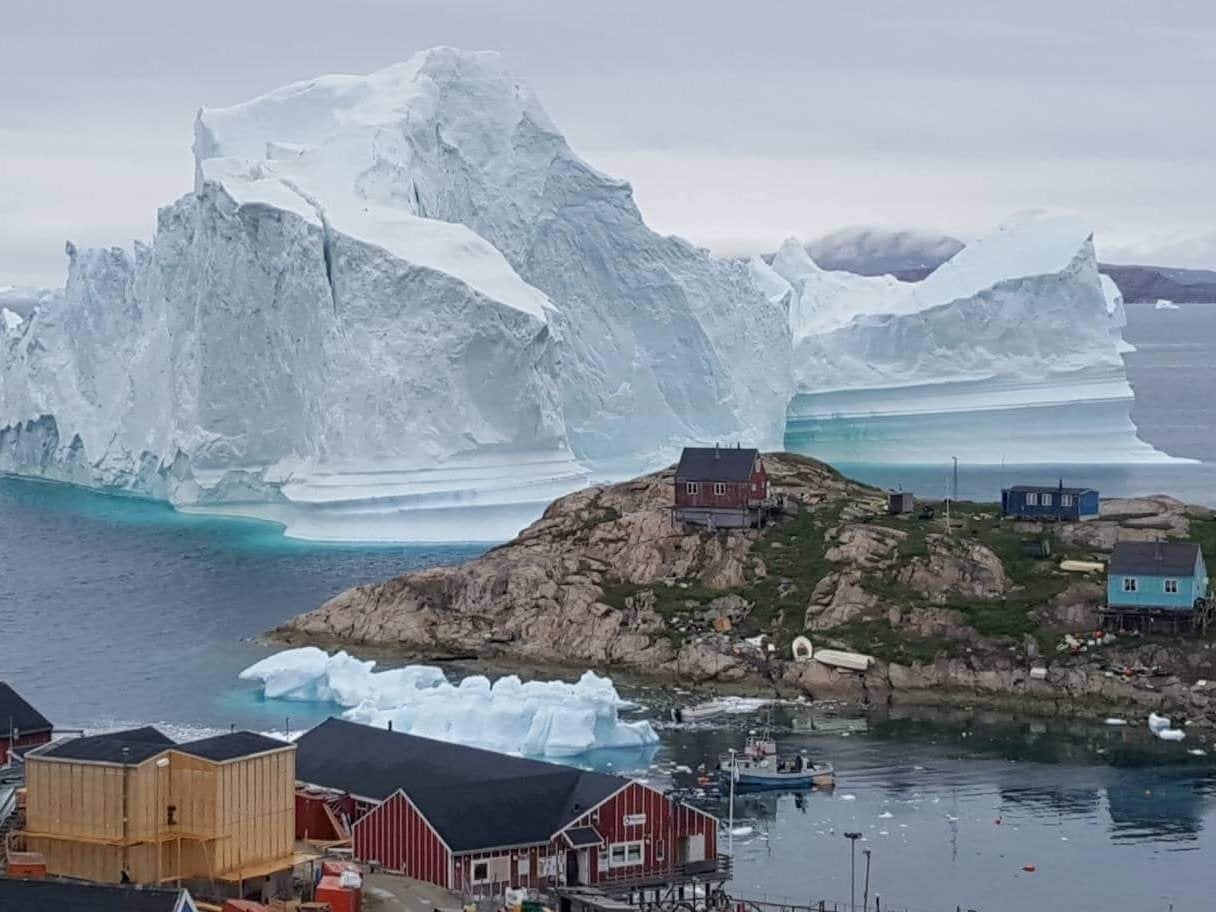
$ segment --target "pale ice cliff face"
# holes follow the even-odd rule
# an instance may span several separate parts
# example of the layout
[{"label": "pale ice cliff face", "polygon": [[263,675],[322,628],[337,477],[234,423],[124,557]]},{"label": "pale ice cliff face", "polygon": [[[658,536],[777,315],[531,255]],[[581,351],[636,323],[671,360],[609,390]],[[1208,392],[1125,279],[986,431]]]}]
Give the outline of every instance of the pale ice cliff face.
[{"label": "pale ice cliff face", "polygon": [[557,757],[576,756],[600,749],[644,747],[658,742],[650,722],[620,720],[619,712],[632,706],[619,696],[611,680],[588,671],[577,681],[524,682],[512,674],[493,681],[477,674],[452,685],[440,668],[414,665],[377,671],[375,661],[362,661],[342,652],[331,655],[312,646],[281,651],[243,670],[240,679],[259,682],[267,698],[336,704],[347,709],[343,715],[350,720],[422,736],[514,754]]},{"label": "pale ice cliff face", "polygon": [[[954,454],[978,462],[1131,461],[1164,459],[1162,454],[1137,439],[1128,414],[1132,395],[1120,357],[1125,316],[1117,287],[1099,275],[1090,230],[1077,219],[1031,213],[1017,217],[987,237],[967,246],[921,282],[905,283],[888,276],[862,277],[820,270],[795,240],[784,244],[771,267],[790,286],[797,394],[790,406],[788,440],[824,458],[842,461],[939,462]],[[1036,414],[1013,414],[1008,410],[1041,408]]]},{"label": "pale ice cliff face", "polygon": [[587,481],[590,472],[634,472],[671,457],[684,442],[744,440],[770,448],[780,445],[789,390],[789,332],[784,305],[768,301],[751,282],[747,269],[646,229],[625,183],[603,176],[574,156],[529,89],[511,75],[496,54],[436,49],[367,77],[325,77],[281,89],[233,108],[200,111],[195,125],[195,190],[160,212],[155,238],[132,251],[69,249],[69,277],[62,301],[35,311],[20,334],[6,324],[0,355],[0,469],[161,496],[181,506],[268,517],[284,523],[292,535],[340,538],[504,538],[534,517],[546,501]]}]

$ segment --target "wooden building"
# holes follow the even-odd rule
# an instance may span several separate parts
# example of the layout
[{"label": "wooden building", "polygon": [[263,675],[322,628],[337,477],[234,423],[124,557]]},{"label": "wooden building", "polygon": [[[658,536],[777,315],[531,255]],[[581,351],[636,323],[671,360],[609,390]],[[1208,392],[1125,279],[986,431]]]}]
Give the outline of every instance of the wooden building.
[{"label": "wooden building", "polygon": [[1143,622],[1160,621],[1175,631],[1181,626],[1206,627],[1209,619],[1209,575],[1199,544],[1187,542],[1159,542],[1117,542],[1108,568],[1107,605],[1103,612],[1103,622],[1113,622],[1120,628],[1131,626],[1151,626]]},{"label": "wooden building", "polygon": [[0,909],[4,912],[197,912],[197,908],[188,891],[180,888],[142,888],[56,880],[5,878],[0,876]]},{"label": "wooden building", "polygon": [[710,448],[684,448],[675,473],[674,518],[678,521],[714,529],[745,528],[762,524],[769,499],[768,477],[758,450],[715,446]]},{"label": "wooden building", "polygon": [[1018,485],[1002,490],[1002,516],[1030,520],[1082,521],[1097,518],[1099,514],[1099,492],[1089,488],[1066,487],[1061,480],[1057,486]]},{"label": "wooden building", "polygon": [[309,784],[348,794],[368,810],[354,824],[354,852],[357,859],[473,897],[499,896],[506,888],[586,885],[602,888],[641,882],[663,884],[694,875],[713,881],[728,865],[718,857],[716,818],[639,782],[331,719],[298,740],[299,776]]},{"label": "wooden building", "polygon": [[0,767],[9,762],[10,755],[50,741],[53,733],[53,724],[5,682],[0,681]]},{"label": "wooden building", "polygon": [[295,745],[244,731],[178,745],[151,727],[59,741],[28,752],[26,759],[27,800],[24,839],[27,848],[45,855],[49,874],[116,884],[126,878],[138,884],[195,880],[242,883],[289,870],[294,864]]},{"label": "wooden building", "polygon": [[914,512],[915,507],[915,500],[912,492],[900,491],[889,491],[887,497],[887,513],[890,515],[896,515]]}]

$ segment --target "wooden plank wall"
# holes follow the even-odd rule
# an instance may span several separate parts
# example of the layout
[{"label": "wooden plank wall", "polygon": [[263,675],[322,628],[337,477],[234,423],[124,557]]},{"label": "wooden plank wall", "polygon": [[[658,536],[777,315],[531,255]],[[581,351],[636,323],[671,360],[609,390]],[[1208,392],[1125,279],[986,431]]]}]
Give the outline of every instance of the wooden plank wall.
[{"label": "wooden plank wall", "polygon": [[218,794],[215,831],[218,837],[213,863],[220,872],[291,856],[294,850],[295,822],[295,751],[289,750],[261,755],[221,765],[218,769]]}]

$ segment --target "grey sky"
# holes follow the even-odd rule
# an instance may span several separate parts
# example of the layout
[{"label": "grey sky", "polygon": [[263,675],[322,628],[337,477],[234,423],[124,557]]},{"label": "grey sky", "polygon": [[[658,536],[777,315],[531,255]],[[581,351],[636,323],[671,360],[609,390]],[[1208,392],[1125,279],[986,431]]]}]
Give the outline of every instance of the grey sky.
[{"label": "grey sky", "polygon": [[61,284],[64,242],[123,245],[152,234],[156,210],[191,188],[191,123],[196,107],[232,104],[282,84],[326,72],[368,72],[436,44],[502,50],[515,71],[532,84],[576,151],[600,169],[630,180],[649,224],[725,252],[773,249],[787,234],[810,237],[849,224],[933,227],[968,238],[1019,209],[1044,206],[1080,211],[1095,224],[1101,253],[1110,259],[1216,267],[1216,5],[1208,0],[1145,3],[1140,0],[1029,0],[1001,4],[938,0],[912,3],[622,0],[593,5],[563,0],[215,0],[189,4],[164,0],[5,0],[0,6],[0,282]]}]

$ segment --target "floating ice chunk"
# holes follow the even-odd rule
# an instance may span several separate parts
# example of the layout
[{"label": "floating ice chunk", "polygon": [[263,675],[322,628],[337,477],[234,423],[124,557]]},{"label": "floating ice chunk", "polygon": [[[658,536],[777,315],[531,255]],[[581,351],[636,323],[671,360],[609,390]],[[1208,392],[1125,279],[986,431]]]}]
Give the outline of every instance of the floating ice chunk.
[{"label": "floating ice chunk", "polygon": [[843,794],[839,796],[839,800],[846,801],[852,801],[856,800],[856,796],[852,794]]},{"label": "floating ice chunk", "polygon": [[1185,732],[1179,729],[1166,728],[1155,731],[1156,736],[1162,740],[1174,742],[1179,742],[1185,739]]},{"label": "floating ice chunk", "polygon": [[1151,712],[1148,718],[1148,727],[1154,734],[1158,734],[1162,731],[1170,728],[1171,721],[1170,718]]},{"label": "floating ice chunk", "polygon": [[1104,720],[1104,724],[1111,726],[1123,726],[1127,725],[1126,720],[1115,717],[1109,717]]},{"label": "floating ice chunk", "polygon": [[333,703],[346,708],[345,718],[427,737],[506,752],[534,756],[575,756],[595,749],[638,747],[658,742],[650,723],[620,721],[618,712],[633,705],[619,696],[611,680],[588,671],[576,682],[524,682],[514,674],[494,680],[475,674],[453,685],[437,667],[414,665],[376,672],[374,661],[359,660],[342,651],[331,656],[314,646],[282,651],[246,668],[240,675],[242,680],[260,681],[267,698]]},{"label": "floating ice chunk", "polygon": [[887,811],[878,815],[880,819],[890,819],[894,816],[891,812]]},{"label": "floating ice chunk", "polygon": [[1188,750],[1188,754],[1199,757],[1202,757],[1207,755],[1206,751],[1200,748],[1195,748]]},{"label": "floating ice chunk", "polygon": [[1154,306],[1154,310],[1179,310],[1180,306],[1172,301],[1165,299],[1158,299]]},{"label": "floating ice chunk", "polygon": [[730,834],[736,837],[742,837],[751,835],[754,832],[754,828],[750,826],[740,826],[732,829]]}]

